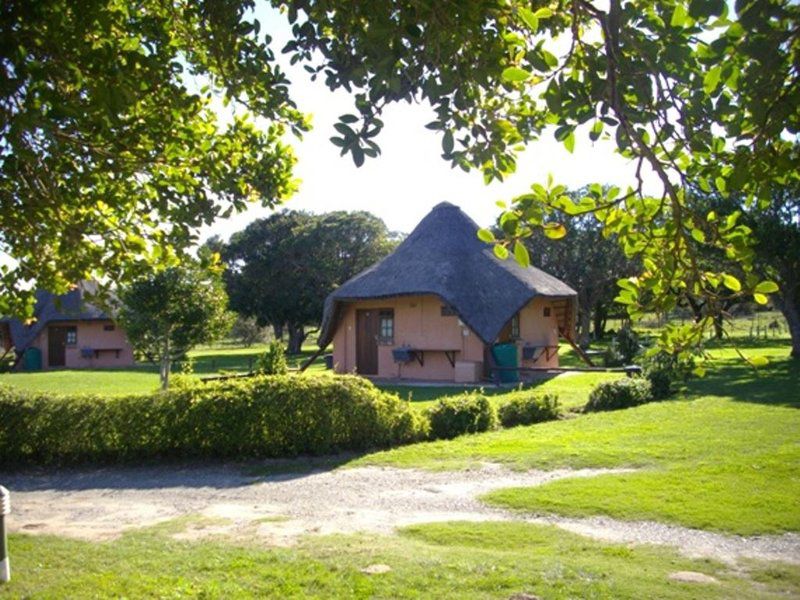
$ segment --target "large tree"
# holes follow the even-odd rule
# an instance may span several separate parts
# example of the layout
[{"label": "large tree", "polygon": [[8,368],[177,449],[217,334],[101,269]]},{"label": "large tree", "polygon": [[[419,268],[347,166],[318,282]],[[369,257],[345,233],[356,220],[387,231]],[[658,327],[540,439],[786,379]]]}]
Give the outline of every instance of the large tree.
[{"label": "large tree", "polygon": [[149,360],[158,364],[162,388],[168,388],[172,362],[185,358],[186,353],[196,345],[213,341],[228,331],[232,323],[231,314],[227,312],[228,299],[221,278],[221,266],[203,262],[185,261],[182,266],[169,268],[141,277],[122,289],[120,295],[121,306],[119,318],[129,340],[137,353]]},{"label": "large tree", "polygon": [[283,211],[251,223],[246,229],[233,235],[222,256],[229,267],[225,275],[233,309],[242,314],[255,317],[261,325],[285,326],[289,334],[288,353],[299,353],[307,335],[306,326],[319,323],[322,315],[324,300],[337,286],[386,255],[393,249],[395,242],[382,220],[366,212],[335,212],[319,215],[295,211]]},{"label": "large tree", "polygon": [[[609,138],[638,168],[629,189],[594,190],[575,203],[561,184],[539,182],[505,208],[506,238],[497,242],[497,255],[506,257],[513,247],[517,259],[525,262],[524,241],[536,228],[557,239],[567,232],[556,216],[594,213],[629,256],[638,256],[643,266],[638,276],[626,279],[619,297],[634,318],[647,310],[669,311],[687,294],[714,300],[721,295],[751,297],[773,287],[754,274],[751,231],[739,222],[715,221],[691,193],[691,185],[725,194],[740,193],[757,210],[768,211],[774,191],[800,179],[800,158],[792,140],[800,133],[800,4],[787,0],[661,0],[560,1],[486,0],[449,5],[403,0],[374,3],[343,3],[337,0],[307,0],[288,3],[295,38],[287,48],[296,60],[307,61],[331,88],[351,90],[356,99],[354,115],[342,115],[334,142],[358,164],[377,153],[376,137],[382,127],[379,117],[387,103],[426,100],[437,114],[428,127],[441,134],[443,158],[465,169],[482,169],[486,180],[499,179],[516,170],[516,154],[522,146],[550,132],[570,150],[583,139]],[[698,244],[715,246],[737,261],[745,276],[703,270],[696,261]],[[673,329],[660,340],[674,350],[687,350],[714,321],[709,315],[693,329]],[[644,193],[644,173],[651,172],[662,188],[654,197]]]},{"label": "large tree", "polygon": [[[195,230],[254,201],[273,207],[295,188],[290,172],[295,159],[281,138],[287,128],[298,132],[308,127],[288,97],[288,81],[275,62],[275,56],[247,11],[255,4],[250,0],[147,0],[136,2],[105,0],[4,0],[0,9],[0,245],[0,313],[31,314],[35,288],[63,292],[79,279],[129,281],[154,266],[174,264],[176,255],[195,242]],[[211,105],[221,100],[237,108],[229,123]],[[254,116],[266,119],[266,126],[256,126]]]}]

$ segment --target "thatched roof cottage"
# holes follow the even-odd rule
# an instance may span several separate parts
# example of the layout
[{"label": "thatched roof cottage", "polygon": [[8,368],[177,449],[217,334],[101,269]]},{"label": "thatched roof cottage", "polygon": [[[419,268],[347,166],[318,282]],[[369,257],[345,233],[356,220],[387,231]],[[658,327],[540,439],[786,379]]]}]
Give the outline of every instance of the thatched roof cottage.
[{"label": "thatched roof cottage", "polygon": [[[519,367],[558,367],[558,336],[572,337],[577,307],[577,293],[566,284],[535,267],[524,268],[514,261],[496,259],[491,247],[477,239],[478,225],[456,206],[442,202],[430,212],[392,254],[342,285],[327,298],[319,340],[321,349],[333,342],[333,361],[336,372],[352,372],[380,378],[464,382],[481,380],[490,374],[491,367],[509,360],[509,350]],[[499,358],[498,350],[503,350],[504,358]]]}]

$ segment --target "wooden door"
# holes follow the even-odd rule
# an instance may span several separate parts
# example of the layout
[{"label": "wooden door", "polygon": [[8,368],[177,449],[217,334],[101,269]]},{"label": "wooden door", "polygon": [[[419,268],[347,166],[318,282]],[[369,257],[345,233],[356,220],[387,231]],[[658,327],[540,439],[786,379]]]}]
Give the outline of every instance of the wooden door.
[{"label": "wooden door", "polygon": [[65,354],[67,339],[67,332],[68,328],[64,327],[49,327],[48,332],[48,366],[53,367],[61,367],[65,366]]},{"label": "wooden door", "polygon": [[377,341],[379,330],[379,310],[357,310],[357,317],[356,340],[356,367],[357,373],[365,375],[377,375],[378,371],[378,346]]}]

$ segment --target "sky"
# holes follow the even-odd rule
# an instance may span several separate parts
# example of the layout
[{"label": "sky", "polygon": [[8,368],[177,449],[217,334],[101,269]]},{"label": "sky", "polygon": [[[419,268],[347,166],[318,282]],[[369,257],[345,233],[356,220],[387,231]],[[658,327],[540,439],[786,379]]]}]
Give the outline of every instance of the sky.
[{"label": "sky", "polygon": [[[556,182],[575,188],[591,183],[613,184],[625,187],[634,181],[635,164],[615,154],[613,142],[600,140],[593,143],[578,131],[575,152],[571,154],[546,131],[541,140],[533,143],[518,158],[517,172],[502,182],[485,185],[479,172],[464,173],[441,158],[441,140],[438,133],[425,129],[423,125],[435,119],[432,109],[426,104],[401,104],[389,106],[382,117],[386,127],[376,140],[383,153],[356,169],[349,155],[342,157],[328,138],[336,134],[333,127],[341,114],[354,112],[351,97],[344,91],[332,93],[321,80],[313,83],[301,66],[291,66],[285,59],[282,65],[292,83],[292,95],[301,111],[312,115],[313,130],[301,140],[289,136],[298,159],[294,174],[300,181],[300,189],[282,207],[319,213],[336,210],[367,210],[384,220],[390,230],[408,233],[438,202],[447,201],[459,206],[482,226],[491,225],[501,213],[495,203],[527,192],[533,183],[544,183],[550,173]],[[258,205],[202,230],[201,240],[215,234],[225,239],[255,219],[267,216],[273,211]],[[282,48],[291,35],[285,16],[260,4],[256,15],[265,31],[274,37],[276,49]],[[646,188],[657,189],[652,176],[645,176]]]}]

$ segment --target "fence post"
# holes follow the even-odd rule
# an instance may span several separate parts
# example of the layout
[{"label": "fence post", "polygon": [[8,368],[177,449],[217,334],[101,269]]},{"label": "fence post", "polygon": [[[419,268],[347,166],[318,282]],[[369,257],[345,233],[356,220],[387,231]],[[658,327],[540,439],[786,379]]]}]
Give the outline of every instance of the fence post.
[{"label": "fence post", "polygon": [[0,582],[8,582],[10,579],[10,560],[8,555],[8,551],[5,521],[5,516],[10,513],[10,495],[6,487],[0,486]]}]

